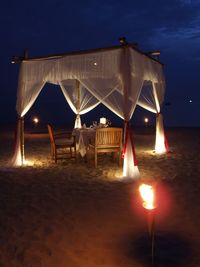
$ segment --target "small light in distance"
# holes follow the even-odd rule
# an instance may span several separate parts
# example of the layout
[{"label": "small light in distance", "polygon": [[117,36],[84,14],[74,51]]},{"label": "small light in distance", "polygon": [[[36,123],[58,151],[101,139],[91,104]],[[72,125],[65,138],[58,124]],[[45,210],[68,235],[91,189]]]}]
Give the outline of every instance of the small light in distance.
[{"label": "small light in distance", "polygon": [[34,117],[33,120],[34,124],[38,124],[39,123],[39,119],[36,117]]}]

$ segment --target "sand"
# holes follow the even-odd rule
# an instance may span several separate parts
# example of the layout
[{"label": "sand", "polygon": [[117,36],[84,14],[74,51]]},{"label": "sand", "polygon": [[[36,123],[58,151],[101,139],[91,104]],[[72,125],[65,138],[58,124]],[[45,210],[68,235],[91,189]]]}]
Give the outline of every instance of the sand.
[{"label": "sand", "polygon": [[136,147],[137,162],[141,175],[140,180],[127,182],[120,179],[122,170],[107,157],[104,157],[98,168],[94,169],[92,164],[86,164],[84,160],[80,158],[77,162],[73,160],[60,161],[56,166],[50,158],[50,149],[48,135],[44,133],[26,133],[25,145],[26,159],[33,162],[33,166],[11,168],[6,165],[13,153],[13,131],[1,131],[0,138],[0,267],[102,267],[132,267],[151,266],[151,239],[148,233],[147,224],[147,213],[141,205],[141,201],[138,194],[138,183],[150,181],[156,185],[157,207],[154,215],[155,223],[154,266],[158,267],[196,267],[200,266],[200,232],[199,228],[200,220],[200,165],[200,129],[178,128],[180,129],[167,129],[166,133],[170,148],[170,154],[157,156],[152,151],[154,140],[154,132],[150,129],[136,129],[134,138]]}]

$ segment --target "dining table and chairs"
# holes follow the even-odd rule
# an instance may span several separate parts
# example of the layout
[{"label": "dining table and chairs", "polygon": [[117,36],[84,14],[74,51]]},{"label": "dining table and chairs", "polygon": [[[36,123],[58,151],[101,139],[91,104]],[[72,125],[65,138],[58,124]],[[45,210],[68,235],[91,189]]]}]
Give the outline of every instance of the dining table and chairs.
[{"label": "dining table and chairs", "polygon": [[122,160],[122,140],[123,130],[122,128],[112,127],[105,126],[103,123],[98,125],[95,121],[92,126],[88,127],[84,126],[80,128],[75,128],[71,131],[59,132],[54,131],[54,127],[49,124],[47,126],[49,134],[50,139],[51,151],[51,156],[55,163],[60,159],[69,159],[71,158],[78,159],[76,158],[83,159],[88,163],[91,158],[91,154],[94,161],[95,168],[97,167],[99,155],[108,154],[112,155],[112,159],[117,159],[118,165],[121,166]]},{"label": "dining table and chairs", "polygon": [[98,159],[98,155],[101,154],[109,153],[117,156],[119,166],[121,166],[122,160],[122,138],[123,130],[122,128],[108,127],[96,127],[88,128],[84,127],[79,129],[78,128],[74,129],[72,134],[75,136],[76,140],[76,147],[77,153],[88,161],[89,157],[89,155],[93,154],[94,164],[95,168],[97,167]]}]

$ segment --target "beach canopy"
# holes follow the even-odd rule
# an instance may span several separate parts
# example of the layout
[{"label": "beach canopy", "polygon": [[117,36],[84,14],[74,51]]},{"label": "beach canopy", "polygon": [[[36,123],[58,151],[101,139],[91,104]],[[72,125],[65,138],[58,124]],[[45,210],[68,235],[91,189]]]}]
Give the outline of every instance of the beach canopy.
[{"label": "beach canopy", "polygon": [[134,148],[130,131],[129,122],[137,105],[157,114],[156,139],[155,150],[160,153],[166,151],[162,116],[160,112],[162,102],[163,102],[165,90],[165,82],[162,64],[156,60],[141,52],[132,45],[127,44],[116,47],[86,51],[61,55],[27,59],[25,58],[21,61],[18,85],[17,98],[17,103],[16,107],[19,118],[15,153],[12,160],[13,165],[21,165],[25,162],[24,158],[23,143],[23,118],[35,101],[46,83],[50,83],[59,85],[68,104],[76,115],[75,127],[81,127],[81,121],[80,116],[96,107],[100,103],[104,104],[105,106],[125,121],[124,155],[123,175],[130,178],[138,176],[138,169],[135,158]]}]

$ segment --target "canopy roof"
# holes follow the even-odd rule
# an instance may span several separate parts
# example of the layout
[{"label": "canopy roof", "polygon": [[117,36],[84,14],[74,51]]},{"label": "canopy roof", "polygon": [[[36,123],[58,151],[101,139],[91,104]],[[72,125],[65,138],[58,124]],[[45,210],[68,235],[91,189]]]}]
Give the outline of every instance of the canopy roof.
[{"label": "canopy roof", "polygon": [[[119,116],[123,118],[125,112],[130,117],[133,112],[143,86],[147,82],[152,82],[157,88],[157,94],[159,94],[159,102],[162,103],[164,96],[164,84],[163,65],[157,61],[138,51],[130,45],[120,46],[104,49],[99,49],[87,51],[82,51],[77,53],[73,52],[68,54],[28,59],[23,59],[21,66],[18,92],[17,107],[18,114],[24,116],[30,105],[27,106],[31,96],[33,102],[46,82],[50,83],[59,84],[61,87],[72,86],[72,80],[78,80],[87,91],[113,111]],[[124,97],[126,93],[126,104],[127,112],[124,111]],[[118,108],[114,102],[114,98],[117,102]],[[28,99],[25,98],[28,94]]]}]

